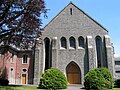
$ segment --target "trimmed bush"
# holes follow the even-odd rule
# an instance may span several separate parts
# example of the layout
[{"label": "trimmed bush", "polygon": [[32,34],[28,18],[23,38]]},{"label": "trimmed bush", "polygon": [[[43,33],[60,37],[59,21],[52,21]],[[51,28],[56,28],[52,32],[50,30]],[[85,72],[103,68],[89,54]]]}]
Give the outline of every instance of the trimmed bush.
[{"label": "trimmed bush", "polygon": [[113,86],[114,82],[112,76],[112,75],[108,69],[106,68],[96,68],[92,70],[91,70],[86,74],[84,78],[85,80],[84,85],[86,89],[94,89],[101,90],[106,88],[107,89],[111,89]]},{"label": "trimmed bush", "polygon": [[2,78],[0,78],[0,85],[3,86],[7,86],[9,83],[8,79]]},{"label": "trimmed bush", "polygon": [[39,88],[47,89],[51,90],[62,89],[66,89],[67,87],[67,80],[65,76],[60,70],[55,68],[51,68],[51,69],[46,70],[42,75],[40,79],[40,83]]}]

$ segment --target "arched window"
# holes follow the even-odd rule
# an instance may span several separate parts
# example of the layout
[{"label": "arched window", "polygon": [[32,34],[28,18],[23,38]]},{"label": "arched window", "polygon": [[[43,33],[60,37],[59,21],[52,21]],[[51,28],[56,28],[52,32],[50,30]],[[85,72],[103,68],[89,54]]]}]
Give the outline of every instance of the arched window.
[{"label": "arched window", "polygon": [[70,15],[72,15],[72,11],[73,11],[71,7],[70,9]]},{"label": "arched window", "polygon": [[79,47],[85,48],[84,47],[84,39],[81,35],[78,39],[78,41]]},{"label": "arched window", "polygon": [[46,37],[44,40],[45,48],[45,70],[49,69],[51,66],[51,46],[50,39]]},{"label": "arched window", "polygon": [[63,48],[67,48],[66,39],[67,38],[63,37],[59,40],[61,40],[61,47]]},{"label": "arched window", "polygon": [[102,41],[100,36],[97,36],[96,39],[96,45],[97,55],[97,59],[98,67],[101,67],[101,65],[102,55],[101,57],[102,53],[101,55],[102,51],[101,52],[102,48]]},{"label": "arched window", "polygon": [[75,38],[74,37],[70,37],[69,42],[70,40],[70,48],[75,48]]}]

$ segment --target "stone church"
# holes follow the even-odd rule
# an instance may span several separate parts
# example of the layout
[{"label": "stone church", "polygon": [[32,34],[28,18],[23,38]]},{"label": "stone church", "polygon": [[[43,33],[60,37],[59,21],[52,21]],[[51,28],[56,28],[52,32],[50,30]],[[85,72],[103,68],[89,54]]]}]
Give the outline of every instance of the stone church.
[{"label": "stone church", "polygon": [[[40,75],[47,69],[52,68],[50,67],[55,67],[61,70],[65,75],[67,77],[68,83],[73,84],[83,84],[84,82],[84,75],[91,69],[99,67],[108,67],[114,76],[114,66],[113,49],[108,32],[106,29],[88,15],[71,2],[46,25],[42,34],[42,44],[37,44],[35,49],[34,51],[30,50],[19,50],[16,48],[11,47],[8,53],[8,54],[3,55],[0,52],[0,69],[4,67],[5,67],[6,70],[8,75],[8,80],[9,80],[11,84],[38,84],[40,79]],[[0,51],[1,52],[1,48]]]},{"label": "stone church", "polygon": [[44,27],[44,31],[42,35],[43,43],[44,44],[38,45],[36,47],[34,69],[34,84],[37,84],[39,81],[39,77],[44,71],[45,70],[51,67],[55,67],[61,69],[59,70],[63,71],[67,78],[69,83],[72,84],[83,84],[84,80],[84,75],[91,69],[98,67],[107,67],[112,71],[110,72],[114,73],[114,68],[113,63],[114,65],[113,54],[113,48],[111,44],[110,38],[106,29],[80,9],[75,5],[72,3],[70,3],[56,16]]}]

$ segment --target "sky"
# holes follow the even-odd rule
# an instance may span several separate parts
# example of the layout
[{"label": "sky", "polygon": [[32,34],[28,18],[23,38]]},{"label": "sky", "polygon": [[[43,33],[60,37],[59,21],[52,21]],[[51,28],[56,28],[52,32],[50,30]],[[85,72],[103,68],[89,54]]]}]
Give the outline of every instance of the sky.
[{"label": "sky", "polygon": [[115,57],[120,56],[120,0],[45,0],[45,5],[47,9],[49,9],[47,14],[48,18],[42,18],[42,23],[43,23],[42,27],[43,27],[57,15],[61,10],[71,2],[72,2],[87,14],[94,19],[109,31],[109,34],[111,38],[111,41],[113,44],[115,52]]}]

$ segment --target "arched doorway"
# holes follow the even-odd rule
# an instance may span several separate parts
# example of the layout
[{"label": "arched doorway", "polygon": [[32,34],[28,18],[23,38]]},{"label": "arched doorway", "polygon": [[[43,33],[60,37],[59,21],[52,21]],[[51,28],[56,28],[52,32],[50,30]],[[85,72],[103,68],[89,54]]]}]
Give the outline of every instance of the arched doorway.
[{"label": "arched doorway", "polygon": [[79,66],[74,62],[71,62],[71,64],[70,62],[66,68],[66,72],[68,83],[73,84],[81,84],[81,74]]}]

